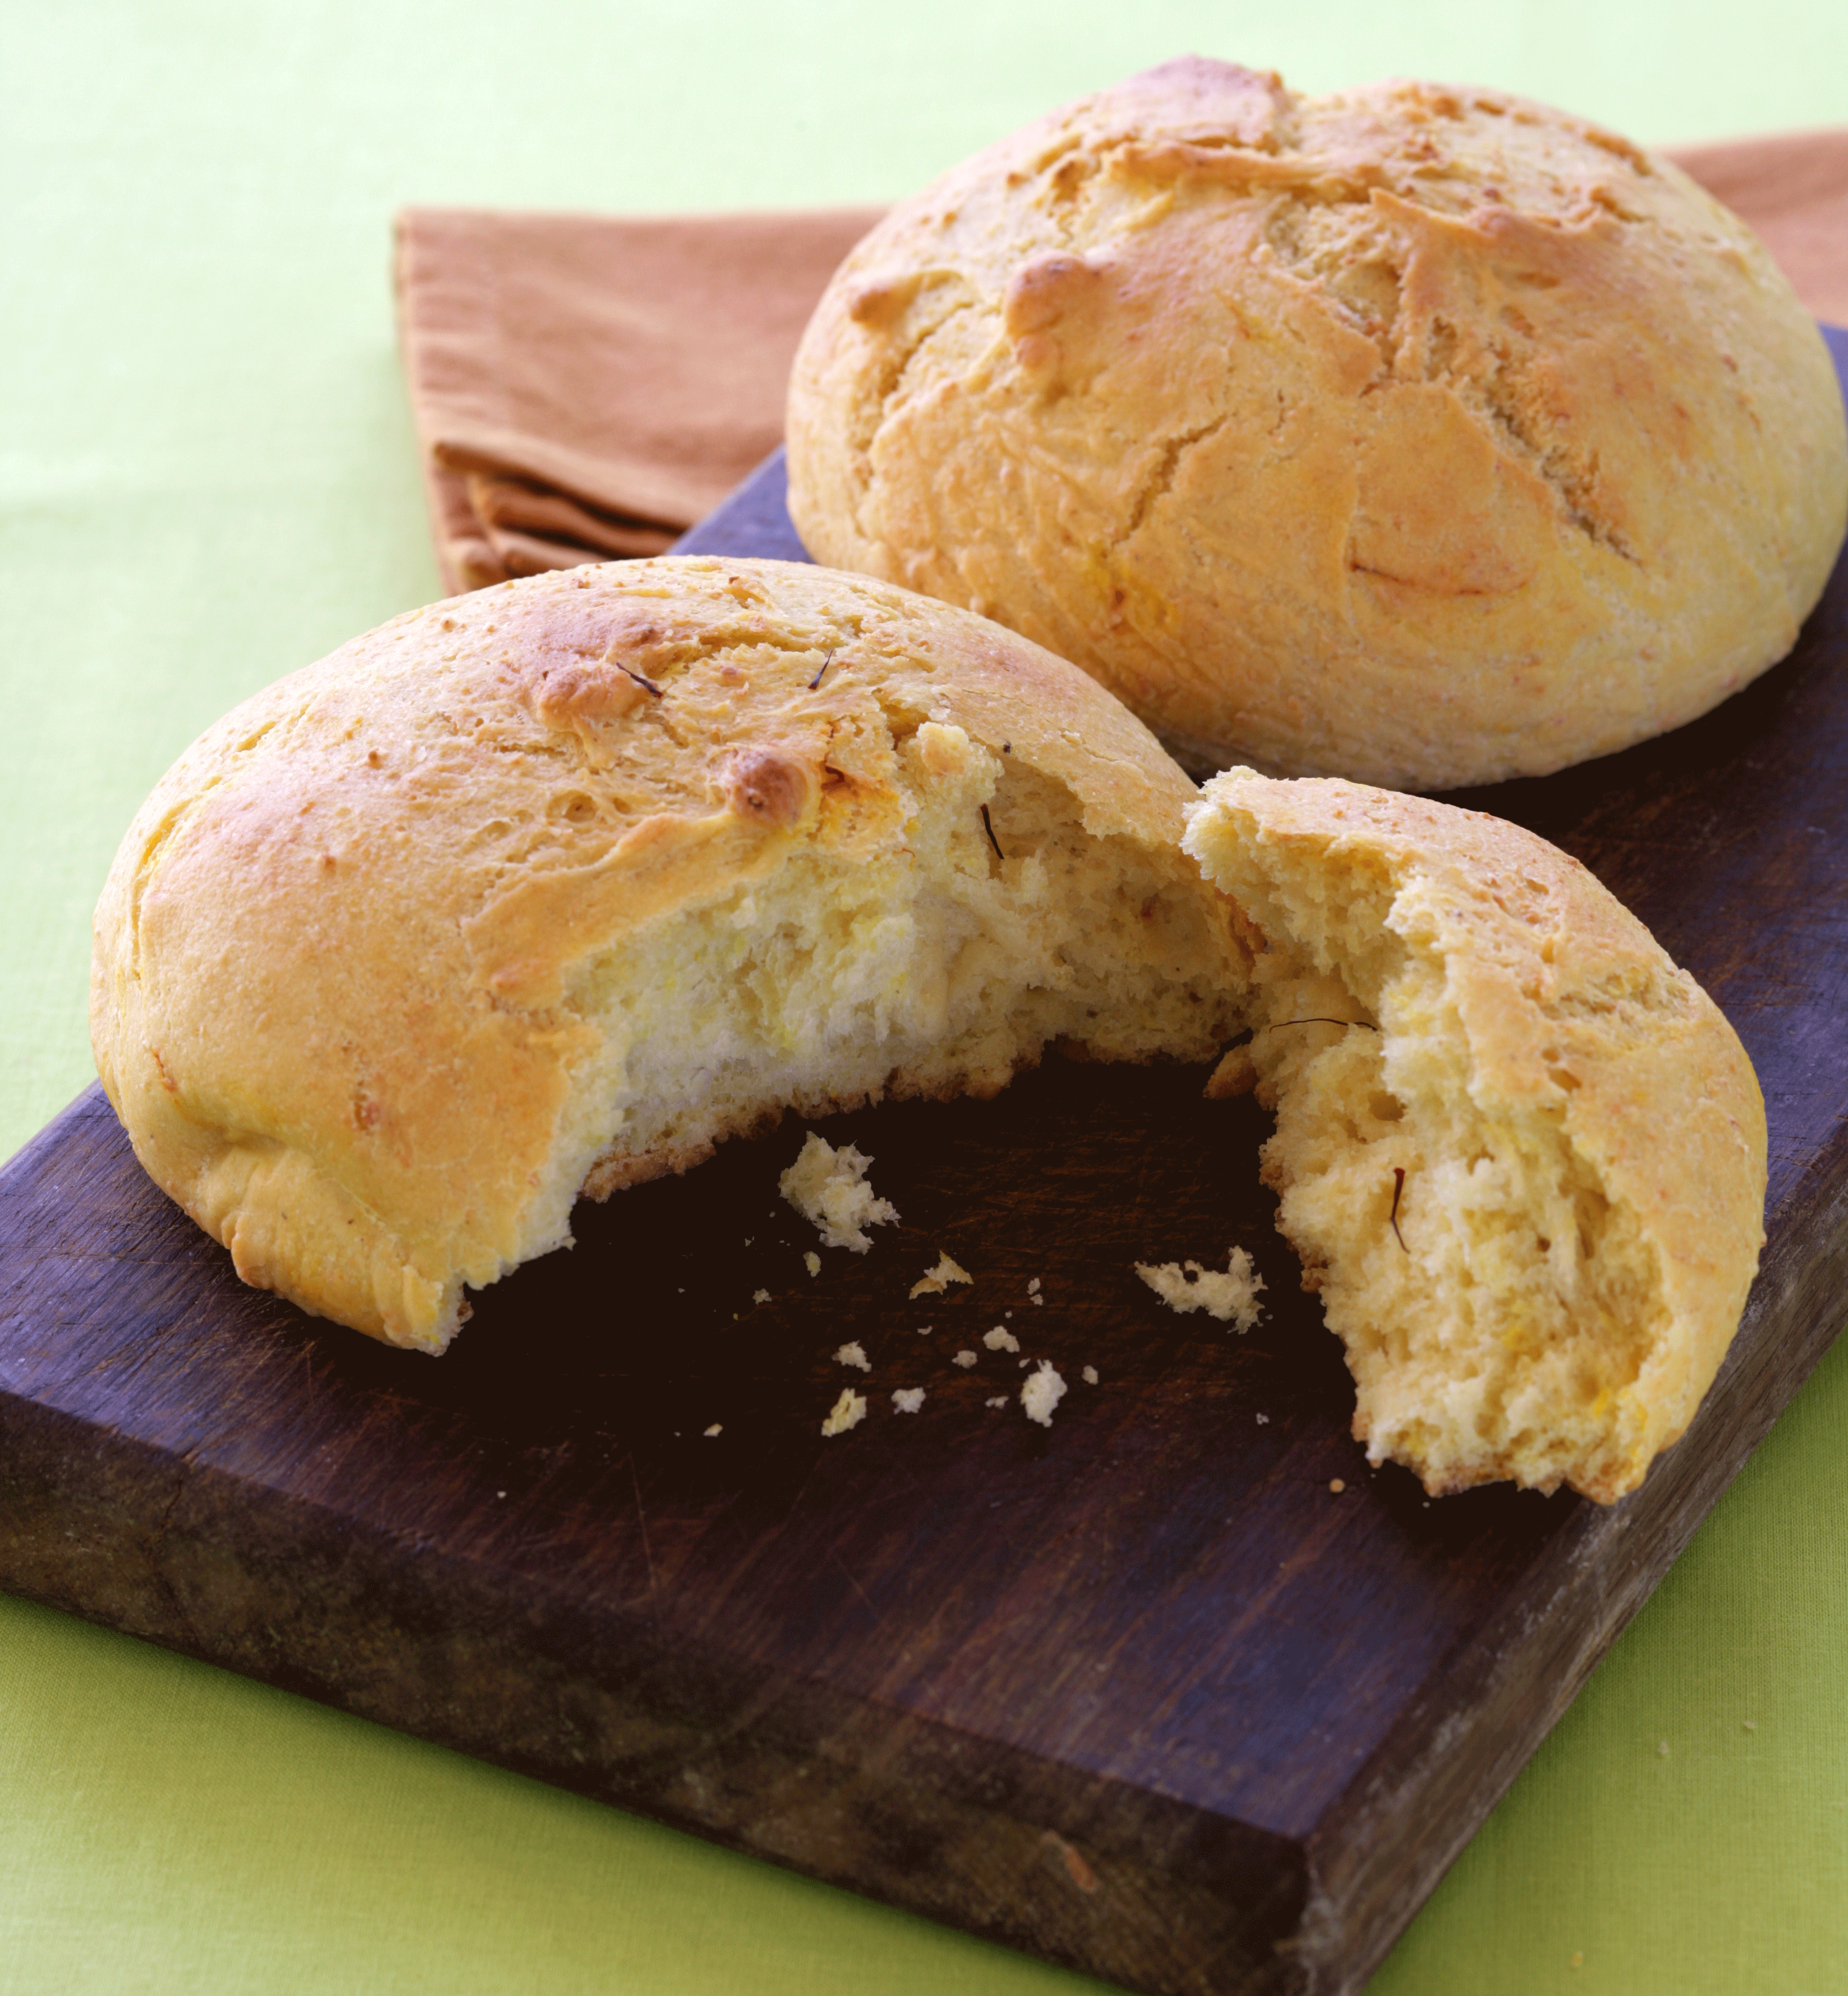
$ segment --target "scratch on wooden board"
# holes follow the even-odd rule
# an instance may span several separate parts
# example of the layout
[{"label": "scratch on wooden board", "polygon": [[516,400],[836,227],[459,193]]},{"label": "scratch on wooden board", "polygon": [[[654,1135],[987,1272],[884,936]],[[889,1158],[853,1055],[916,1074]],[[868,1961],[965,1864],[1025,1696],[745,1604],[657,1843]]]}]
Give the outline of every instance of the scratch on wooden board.
[{"label": "scratch on wooden board", "polygon": [[883,1617],[853,1574],[837,1553],[830,1547],[828,1556],[843,1575],[879,1626],[885,1627]]},{"label": "scratch on wooden board", "polygon": [[651,1596],[656,1588],[656,1576],[647,1528],[645,1509],[633,1454],[628,1458],[636,1503],[638,1518],[649,1578],[648,1592]]},{"label": "scratch on wooden board", "polygon": [[1086,1895],[1094,1894],[1100,1888],[1100,1881],[1092,1867],[1077,1848],[1053,1829],[1048,1829],[1043,1834],[1042,1842],[1062,1863],[1072,1883]]}]

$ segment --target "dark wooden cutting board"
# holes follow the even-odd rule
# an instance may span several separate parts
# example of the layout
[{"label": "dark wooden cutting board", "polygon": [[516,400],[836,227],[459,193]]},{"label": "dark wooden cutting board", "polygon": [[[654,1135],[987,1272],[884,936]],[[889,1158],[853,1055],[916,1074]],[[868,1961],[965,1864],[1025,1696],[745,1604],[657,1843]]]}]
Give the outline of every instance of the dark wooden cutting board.
[{"label": "dark wooden cutting board", "polygon": [[[1347,1433],[1351,1390],[1254,1176],[1265,1120],[1249,1100],[1206,1103],[1198,1071],[1047,1065],[989,1103],[891,1105],[828,1127],[874,1157],[873,1183],[902,1213],[869,1254],[802,1263],[815,1237],[776,1196],[800,1124],[580,1213],[579,1244],[486,1292],[456,1348],[440,1362],[373,1345],[236,1283],[226,1258],[144,1179],[100,1094],[83,1096],[0,1176],[0,1585],[1141,1990],[1165,1992],[1351,1990],[1375,1963],[1805,1378],[1840,1322],[1848,1251],[1848,563],[1787,662],[1701,723],[1612,759],[1468,799],[1533,827],[1588,862],[1711,989],[1740,1030],[1764,1084],[1771,1130],[1769,1248],[1737,1341],[1693,1429],[1632,1498],[1611,1509],[1497,1488],[1432,1504],[1402,1471],[1369,1471]],[[1268,1314],[1248,1337],[1164,1309],[1132,1272],[1137,1259],[1223,1261],[1234,1243],[1255,1255]],[[775,460],[687,545],[795,556]],[[1070,1385],[1049,1430],[1023,1418],[1017,1359],[979,1342],[999,1323]],[[946,1249],[976,1275],[974,1287],[909,1301],[909,1286]],[[868,1395],[865,1423],[831,1440],[820,1423],[844,1382]],[[834,1362],[845,1340],[864,1345],[869,1375]],[[896,1413],[892,1390],[918,1385],[922,1412]]]}]

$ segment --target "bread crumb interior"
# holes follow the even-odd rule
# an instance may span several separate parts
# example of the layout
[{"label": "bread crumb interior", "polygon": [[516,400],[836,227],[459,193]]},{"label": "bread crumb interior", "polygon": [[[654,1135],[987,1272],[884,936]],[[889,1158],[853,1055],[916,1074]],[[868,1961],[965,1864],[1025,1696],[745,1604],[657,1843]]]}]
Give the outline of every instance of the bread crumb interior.
[{"label": "bread crumb interior", "polygon": [[1391,1458],[1412,1466],[1434,1494],[1502,1477],[1550,1491],[1570,1475],[1581,1488],[1617,1475],[1623,1450],[1612,1403],[1635,1380],[1667,1322],[1655,1258],[1633,1211],[1610,1202],[1594,1168],[1568,1139],[1561,1104],[1497,1103],[1485,1090],[1448,983],[1432,910],[1414,883],[1395,884],[1371,855],[1321,846],[1312,855],[1248,841],[1241,852],[1253,912],[1270,941],[1254,970],[1260,1019],[1251,1048],[1260,1100],[1278,1118],[1261,1158],[1264,1178],[1281,1196],[1280,1220],[1344,1347],[1358,1389],[1355,1430],[1375,1464]]},{"label": "bread crumb interior", "polygon": [[1063,785],[973,741],[962,728],[900,714],[892,725],[896,810],[891,835],[855,852],[826,840],[797,841],[779,869],[635,932],[577,971],[566,1002],[600,1029],[599,1071],[575,1091],[557,1195],[604,1194],[623,1184],[699,1162],[722,1137],[766,1127],[786,1110],[813,1117],[891,1096],[992,1096],[1055,1041],[1101,1060],[1206,1059],[1242,1021],[1242,1000],[1207,900],[1182,868],[1123,838],[1089,832]]}]

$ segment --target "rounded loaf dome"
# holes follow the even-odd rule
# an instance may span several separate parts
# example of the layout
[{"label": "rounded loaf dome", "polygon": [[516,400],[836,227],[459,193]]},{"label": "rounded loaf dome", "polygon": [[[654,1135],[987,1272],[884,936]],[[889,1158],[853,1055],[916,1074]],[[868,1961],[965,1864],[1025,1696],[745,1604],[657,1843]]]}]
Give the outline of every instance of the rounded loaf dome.
[{"label": "rounded loaf dome", "polygon": [[977,155],[890,212],[841,267],[809,327],[793,376],[788,423],[792,516],[815,557],[979,610],[1075,662],[1117,693],[1196,770],[1243,760],[1277,773],[1336,773],[1402,788],[1440,788],[1549,771],[1660,733],[1702,713],[1785,654],[1826,578],[1848,516],[1848,446],[1838,387],[1818,331],[1751,232],[1671,164],[1573,117],[1500,94],[1402,81],[1306,98],[1268,74],[1189,57],[1063,108]]}]

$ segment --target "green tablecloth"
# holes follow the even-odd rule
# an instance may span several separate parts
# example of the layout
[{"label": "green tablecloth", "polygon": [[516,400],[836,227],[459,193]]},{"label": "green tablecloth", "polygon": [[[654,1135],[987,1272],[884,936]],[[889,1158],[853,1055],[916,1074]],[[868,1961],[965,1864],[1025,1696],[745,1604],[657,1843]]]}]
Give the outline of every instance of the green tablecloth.
[{"label": "green tablecloth", "polygon": [[[387,221],[406,202],[669,210],[886,198],[1050,104],[1187,47],[1267,65],[1315,88],[1398,71],[1494,84],[1551,98],[1661,143],[1848,120],[1848,13],[1836,0],[1764,0],[1746,12],[1660,0],[1258,8],[1162,0],[1086,14],[1041,0],[941,0],[909,10],[839,0],[512,8],[480,1],[24,5],[0,19],[3,256],[0,576],[5,635],[0,1151],[16,1148],[89,1079],[84,1011],[89,910],[119,835],[145,790],[197,731],[243,693],[436,590],[391,327]],[[1077,1988],[1074,1977],[115,1635],[0,1596],[0,1991],[613,1991],[640,1996]],[[1848,1514],[1838,1462],[1848,1430],[1848,1346],[1826,1363],[1375,1979],[1374,1996],[1601,1990],[1623,1996],[1848,1990]]]}]

